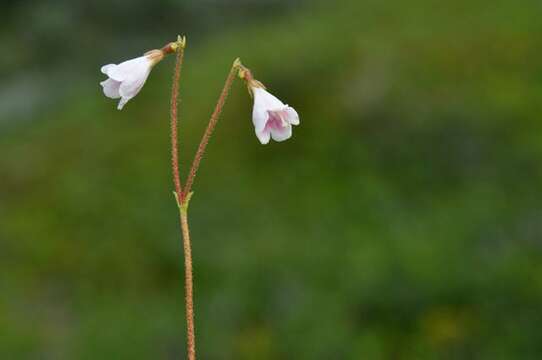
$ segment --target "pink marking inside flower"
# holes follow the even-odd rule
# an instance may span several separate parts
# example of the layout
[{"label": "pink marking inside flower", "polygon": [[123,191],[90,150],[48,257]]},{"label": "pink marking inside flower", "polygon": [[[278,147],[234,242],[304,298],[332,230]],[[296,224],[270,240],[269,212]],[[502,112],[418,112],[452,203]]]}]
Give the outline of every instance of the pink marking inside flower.
[{"label": "pink marking inside flower", "polygon": [[272,129],[280,130],[288,126],[288,121],[286,120],[288,115],[286,111],[284,110],[268,110],[268,119],[265,126],[264,131],[269,131]]}]

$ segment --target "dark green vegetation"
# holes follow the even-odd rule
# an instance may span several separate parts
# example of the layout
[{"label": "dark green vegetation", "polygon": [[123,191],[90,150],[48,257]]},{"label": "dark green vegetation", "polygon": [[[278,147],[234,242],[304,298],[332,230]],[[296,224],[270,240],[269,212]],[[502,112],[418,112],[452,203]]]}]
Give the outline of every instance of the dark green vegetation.
[{"label": "dark green vegetation", "polygon": [[[184,316],[180,233],[169,168],[168,110],[172,57],[155,68],[142,92],[119,113],[115,102],[101,95],[99,67],[104,63],[121,61],[187,33],[188,45],[181,89],[181,146],[184,172],[204,128],[233,58],[238,56],[270,90],[297,109],[302,119],[289,142],[261,146],[253,134],[250,99],[240,80],[235,85],[195,183],[190,212],[194,259],[197,345],[201,359],[539,359],[542,355],[542,70],[540,4],[534,1],[512,2],[414,0],[409,2],[343,1],[312,6],[307,2],[280,12],[280,2],[251,7],[217,26],[216,16],[206,33],[204,19],[191,14],[194,38],[173,12],[151,20],[142,36],[130,38],[135,24],[116,35],[127,43],[101,45],[112,18],[91,13],[95,26],[81,25],[82,45],[62,57],[65,87],[53,85],[45,91],[70,90],[34,110],[0,117],[0,359],[176,359],[184,357]],[[43,42],[38,42],[44,52],[33,54],[33,67],[45,75],[50,61]],[[4,25],[2,37],[16,44],[19,33],[8,33],[13,20]],[[128,10],[142,17],[148,10],[139,2]],[[29,50],[21,46],[2,61],[9,61]],[[11,16],[20,9],[8,1]],[[224,12],[238,14],[234,7]]]}]

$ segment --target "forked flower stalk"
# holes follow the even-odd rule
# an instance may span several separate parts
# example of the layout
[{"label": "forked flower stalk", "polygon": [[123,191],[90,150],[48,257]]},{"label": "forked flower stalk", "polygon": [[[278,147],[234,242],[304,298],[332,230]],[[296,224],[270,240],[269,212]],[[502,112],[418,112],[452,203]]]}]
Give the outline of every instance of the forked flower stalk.
[{"label": "forked flower stalk", "polygon": [[147,52],[142,56],[116,64],[109,64],[102,66],[101,70],[108,78],[100,83],[106,96],[115,99],[120,99],[117,109],[122,109],[127,102],[138,94],[145,82],[152,68],[168,54],[176,53],[176,60],[171,94],[170,113],[171,162],[174,187],[174,194],[179,211],[184,253],[185,279],[185,297],[187,336],[187,348],[188,360],[195,360],[196,356],[195,344],[192,259],[190,235],[188,221],[188,207],[192,193],[191,189],[202,159],[211,136],[222,112],[226,100],[236,75],[246,83],[249,93],[254,98],[253,119],[256,135],[262,144],[267,144],[271,138],[276,141],[284,141],[292,136],[292,125],[299,125],[299,116],[293,108],[285,104],[273,95],[267,92],[263,84],[255,79],[249,69],[242,65],[241,61],[237,58],[233,63],[213,112],[197,149],[188,174],[185,187],[182,187],[179,170],[178,127],[179,83],[187,38],[178,36],[177,41],[168,43],[160,49],[155,49]]},{"label": "forked flower stalk", "polygon": [[182,189],[179,172],[178,149],[178,114],[179,92],[179,84],[180,76],[184,55],[184,49],[186,45],[186,39],[179,36],[176,43],[171,43],[168,48],[170,52],[177,51],[175,68],[173,78],[170,116],[171,124],[171,144],[172,172],[175,189],[174,194],[179,211],[183,242],[183,246],[185,273],[185,303],[186,315],[187,337],[187,350],[188,360],[196,360],[193,294],[193,284],[192,265],[191,244],[188,224],[187,213],[190,196],[186,196]]},{"label": "forked flower stalk", "polygon": [[189,172],[184,190],[185,195],[190,193],[190,192],[202,158],[205,152],[207,145],[221,114],[224,105],[239,67],[242,66],[240,60],[236,59],[233,64],[227,77],[223,88],[205,131],[200,142]]}]

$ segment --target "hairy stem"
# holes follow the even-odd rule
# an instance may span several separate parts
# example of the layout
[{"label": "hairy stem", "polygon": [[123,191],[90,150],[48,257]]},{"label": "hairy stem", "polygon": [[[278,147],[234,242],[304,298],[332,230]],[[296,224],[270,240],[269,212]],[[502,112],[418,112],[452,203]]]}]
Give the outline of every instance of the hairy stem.
[{"label": "hairy stem", "polygon": [[185,298],[186,314],[187,336],[187,344],[188,360],[195,360],[196,356],[195,351],[195,340],[194,319],[193,296],[193,284],[192,261],[191,246],[187,214],[188,202],[184,205],[181,205],[180,212],[180,218],[182,230],[185,265]]},{"label": "hairy stem", "polygon": [[177,198],[182,201],[183,197],[182,188],[179,172],[178,149],[178,118],[179,86],[180,76],[184,55],[184,47],[180,47],[177,52],[175,68],[173,78],[171,101],[170,119],[171,125],[171,159],[173,179]]},{"label": "hairy stem", "polygon": [[[187,217],[188,199],[183,192],[179,172],[178,147],[178,116],[179,86],[180,74],[184,56],[184,49],[185,41],[178,47],[172,87],[171,104],[170,118],[171,122],[171,159],[173,179],[175,189],[174,193],[180,213],[180,220],[182,232],[185,268],[185,302],[186,314],[187,336],[187,346],[188,360],[195,360],[195,341],[194,320],[193,297],[192,262],[191,247]],[[178,41],[180,44],[180,37]]]},{"label": "hairy stem", "polygon": [[221,113],[234,79],[239,66],[239,60],[236,60],[232,66],[225,83],[219,98],[206,129],[203,135],[193,161],[191,167],[184,190],[184,194],[189,194],[191,190],[196,174],[207,145],[217,123]]}]

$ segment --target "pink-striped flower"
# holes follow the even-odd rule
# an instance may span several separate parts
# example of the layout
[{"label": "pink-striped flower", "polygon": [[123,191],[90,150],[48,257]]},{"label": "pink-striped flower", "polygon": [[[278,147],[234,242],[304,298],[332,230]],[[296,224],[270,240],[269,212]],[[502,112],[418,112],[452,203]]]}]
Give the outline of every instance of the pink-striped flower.
[{"label": "pink-striped flower", "polygon": [[299,125],[300,122],[299,117],[295,109],[283,103],[273,95],[268,92],[262,87],[255,86],[251,88],[254,99],[253,116],[253,121],[256,135],[261,144],[266,144],[272,139],[279,142],[289,139],[292,135],[292,125]]}]

